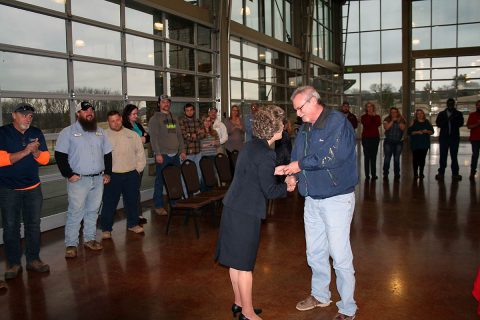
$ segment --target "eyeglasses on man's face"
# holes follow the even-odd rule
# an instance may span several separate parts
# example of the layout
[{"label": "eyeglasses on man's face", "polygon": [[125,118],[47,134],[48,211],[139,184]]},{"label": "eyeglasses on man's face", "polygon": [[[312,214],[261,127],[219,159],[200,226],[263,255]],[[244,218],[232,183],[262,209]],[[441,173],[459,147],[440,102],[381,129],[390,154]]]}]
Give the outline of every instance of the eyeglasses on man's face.
[{"label": "eyeglasses on man's face", "polygon": [[302,111],[303,107],[308,103],[309,103],[311,99],[313,96],[309,96],[309,98],[299,107],[298,108],[294,108],[296,112],[297,111]]}]

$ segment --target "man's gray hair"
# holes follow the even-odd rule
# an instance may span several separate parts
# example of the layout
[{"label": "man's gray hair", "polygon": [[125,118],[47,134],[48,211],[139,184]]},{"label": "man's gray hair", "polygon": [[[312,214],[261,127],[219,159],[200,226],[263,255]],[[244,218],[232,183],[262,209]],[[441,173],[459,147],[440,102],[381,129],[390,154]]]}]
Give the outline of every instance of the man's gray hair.
[{"label": "man's gray hair", "polygon": [[290,98],[291,101],[293,101],[295,97],[299,94],[304,94],[305,96],[314,97],[316,98],[319,103],[321,103],[320,98],[321,98],[319,93],[318,93],[314,87],[310,86],[300,86],[302,87],[298,87],[292,94]]}]

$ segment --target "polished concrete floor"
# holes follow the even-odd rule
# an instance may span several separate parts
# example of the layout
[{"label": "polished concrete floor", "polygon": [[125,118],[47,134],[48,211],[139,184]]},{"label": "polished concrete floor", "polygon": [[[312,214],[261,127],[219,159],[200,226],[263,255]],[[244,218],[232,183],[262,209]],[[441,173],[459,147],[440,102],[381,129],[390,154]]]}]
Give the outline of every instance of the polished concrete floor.
[{"label": "polished concrete floor", "polygon": [[[463,143],[459,155],[464,181],[452,182],[448,169],[445,182],[436,182],[435,177],[438,145],[433,147],[429,159],[428,176],[421,182],[412,180],[409,151],[404,153],[402,175],[400,182],[378,180],[372,183],[361,180],[356,191],[356,206],[351,236],[357,280],[356,297],[359,308],[356,319],[390,319],[394,320],[415,319],[475,319],[476,302],[471,295],[474,277],[480,262],[480,177],[473,182],[468,180],[469,144]],[[166,218],[148,213],[145,235],[136,235],[126,231],[122,212],[114,226],[113,241],[104,241],[104,251],[97,253],[80,249],[78,259],[64,260],[63,228],[43,233],[42,259],[51,265],[51,274],[43,275],[24,272],[21,277],[8,282],[8,290],[0,292],[0,319],[226,319],[232,319],[229,309],[233,300],[227,269],[214,263],[213,258],[218,229],[218,219],[212,220],[210,214],[200,218],[200,239],[196,238],[192,222],[185,226],[181,217],[174,219],[169,235],[165,235]],[[262,226],[262,237],[254,277],[254,304],[264,309],[263,319],[304,319],[319,320],[330,319],[337,313],[334,303],[327,308],[301,312],[295,310],[295,304],[309,294],[310,270],[306,262],[301,197],[292,194],[288,198],[274,201],[273,212]],[[0,249],[0,272],[4,270],[4,251]],[[333,301],[338,300],[334,282],[332,282]]]}]

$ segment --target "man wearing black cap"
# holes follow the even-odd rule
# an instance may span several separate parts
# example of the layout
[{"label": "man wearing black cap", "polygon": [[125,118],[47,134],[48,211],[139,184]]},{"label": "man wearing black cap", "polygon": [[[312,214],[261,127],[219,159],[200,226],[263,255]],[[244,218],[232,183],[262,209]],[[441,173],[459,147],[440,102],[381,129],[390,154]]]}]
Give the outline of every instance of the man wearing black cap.
[{"label": "man wearing black cap", "polygon": [[77,108],[77,121],[72,125],[63,129],[60,133],[55,148],[55,158],[62,176],[67,177],[68,207],[65,229],[65,258],[73,258],[77,257],[77,248],[79,241],[79,231],[83,219],[83,245],[90,250],[102,250],[102,245],[96,239],[96,225],[103,192],[104,184],[109,183],[112,170],[112,148],[102,128],[97,127],[94,107],[87,101],[83,101]]},{"label": "man wearing black cap", "polygon": [[452,180],[459,181],[463,178],[459,173],[459,166],[457,158],[460,138],[459,128],[463,126],[464,122],[463,114],[455,108],[455,101],[452,97],[446,101],[447,107],[445,110],[440,112],[437,116],[436,123],[437,127],[440,128],[439,140],[440,150],[440,166],[438,170],[438,174],[434,177],[438,180],[443,180],[445,171],[447,164],[447,157],[450,149],[452,177]]},{"label": "man wearing black cap", "polygon": [[0,208],[2,216],[4,229],[3,234],[7,264],[5,275],[6,280],[16,278],[22,270],[21,261],[22,251],[20,233],[20,225],[23,217],[26,245],[26,269],[30,271],[43,272],[49,272],[49,266],[41,261],[39,256],[40,246],[40,216],[43,199],[39,176],[39,166],[48,164],[50,157],[43,134],[40,129],[31,126],[34,109],[29,103],[19,103],[12,114],[13,123],[0,127]]},{"label": "man wearing black cap", "polygon": [[148,125],[152,148],[155,155],[156,167],[156,177],[153,197],[155,206],[154,211],[159,215],[167,215],[167,211],[164,207],[163,194],[164,181],[162,175],[163,168],[169,165],[175,165],[180,166],[180,160],[186,160],[186,155],[182,133],[178,119],[170,111],[171,101],[168,95],[161,95],[158,100],[159,112],[155,112],[149,121]]}]

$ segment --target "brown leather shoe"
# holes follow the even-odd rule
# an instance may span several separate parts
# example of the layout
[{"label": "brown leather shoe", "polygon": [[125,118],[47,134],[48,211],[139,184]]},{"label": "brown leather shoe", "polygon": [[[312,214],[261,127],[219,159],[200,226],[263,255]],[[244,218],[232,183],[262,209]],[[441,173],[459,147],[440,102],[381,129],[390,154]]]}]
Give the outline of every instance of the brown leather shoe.
[{"label": "brown leather shoe", "polygon": [[28,263],[27,262],[26,268],[28,271],[32,271],[42,273],[51,271],[48,264],[46,264],[40,260],[34,260]]},{"label": "brown leather shoe", "polygon": [[168,213],[166,209],[162,207],[160,208],[155,208],[154,210],[157,215],[164,216],[168,215]]},{"label": "brown leather shoe", "polygon": [[8,280],[16,278],[21,271],[22,273],[22,266],[20,265],[14,265],[8,268],[7,269],[4,275],[5,276],[5,280]]},{"label": "brown leather shoe", "polygon": [[95,251],[102,250],[103,248],[103,247],[100,243],[95,240],[91,240],[84,243],[84,245],[85,247],[90,249],[91,250]]},{"label": "brown leather shoe", "polygon": [[65,258],[73,258],[77,257],[77,247],[73,246],[67,246],[65,252]]},{"label": "brown leather shoe", "polygon": [[351,320],[355,319],[355,315],[351,316],[348,316],[340,313],[336,313],[338,314],[332,319],[335,320]]},{"label": "brown leather shoe", "polygon": [[305,299],[296,304],[296,309],[300,311],[305,311],[313,309],[316,307],[326,307],[330,305],[331,301],[329,301],[325,303],[319,301],[314,297],[311,295]]}]

